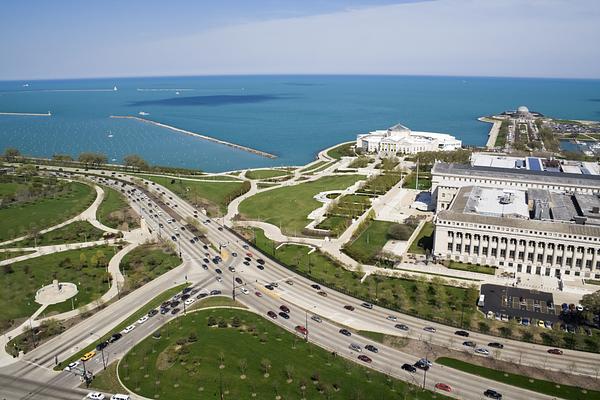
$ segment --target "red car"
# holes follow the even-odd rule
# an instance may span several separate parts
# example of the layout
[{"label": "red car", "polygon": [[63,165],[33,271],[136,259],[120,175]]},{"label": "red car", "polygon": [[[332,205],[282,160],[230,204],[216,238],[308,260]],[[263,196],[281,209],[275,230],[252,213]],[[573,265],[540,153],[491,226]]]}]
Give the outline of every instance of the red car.
[{"label": "red car", "polygon": [[262,297],[262,293],[258,291],[256,291],[255,294],[257,297]]},{"label": "red car", "polygon": [[270,317],[274,319],[278,318],[277,317],[277,314],[275,312],[271,311],[270,311],[266,314]]},{"label": "red car", "polygon": [[373,360],[369,357],[365,355],[359,355],[358,358],[360,360],[367,363],[371,363],[372,361]]},{"label": "red car", "polygon": [[447,392],[451,392],[452,390],[451,386],[447,384],[443,383],[436,383],[435,386],[436,389],[442,390]]},{"label": "red car", "polygon": [[323,297],[327,297],[327,293],[323,291],[319,291],[318,293],[317,291],[317,294]]},{"label": "red car", "polygon": [[299,325],[295,327],[295,330],[299,333],[304,334],[302,335],[306,335],[308,334],[308,330],[303,326]]},{"label": "red car", "polygon": [[248,252],[247,254],[246,252],[246,256],[249,257],[253,257],[253,255],[252,254]]},{"label": "red car", "polygon": [[555,349],[550,349],[549,348],[548,353],[558,355],[562,355],[563,353],[563,351],[559,349],[553,348]]},{"label": "red car", "polygon": [[286,313],[290,313],[290,309],[287,306],[283,305],[281,307],[280,305],[280,310]]},{"label": "red car", "polygon": [[345,305],[344,307],[345,309],[350,311],[354,311],[355,308],[353,306],[349,305]]}]

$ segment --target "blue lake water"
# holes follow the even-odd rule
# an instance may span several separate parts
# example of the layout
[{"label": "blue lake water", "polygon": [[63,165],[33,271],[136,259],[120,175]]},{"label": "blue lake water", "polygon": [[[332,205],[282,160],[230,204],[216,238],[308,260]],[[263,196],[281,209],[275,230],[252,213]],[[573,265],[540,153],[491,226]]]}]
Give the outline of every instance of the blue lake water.
[{"label": "blue lake water", "polygon": [[[0,81],[0,112],[53,112],[51,117],[0,116],[0,150],[12,145],[28,155],[47,156],[57,153],[76,155],[83,151],[101,152],[118,161],[128,154],[137,153],[153,164],[190,167],[210,171],[219,171],[277,165],[301,165],[313,159],[319,150],[339,142],[353,140],[356,134],[401,123],[415,130],[450,133],[463,140],[465,144],[484,145],[490,125],[477,121],[478,117],[526,105],[532,110],[559,118],[600,120],[600,80],[519,79],[502,78],[380,76],[213,76],[209,77],[172,77],[34,81],[28,82]],[[110,115],[137,115],[147,111],[147,118],[170,125],[276,154],[279,158],[272,160],[134,120],[110,119]]]}]

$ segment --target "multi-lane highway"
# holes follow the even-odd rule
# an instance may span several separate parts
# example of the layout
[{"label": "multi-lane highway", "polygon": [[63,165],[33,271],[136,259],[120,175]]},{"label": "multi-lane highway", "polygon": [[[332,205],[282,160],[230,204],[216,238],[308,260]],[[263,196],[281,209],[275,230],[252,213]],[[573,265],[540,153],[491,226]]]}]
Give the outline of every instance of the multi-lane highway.
[{"label": "multi-lane highway", "polygon": [[[208,238],[214,246],[225,245],[224,261],[217,266],[223,271],[223,282],[217,282],[214,264],[208,262],[209,270],[202,269],[203,258],[211,259],[218,254],[213,248],[204,249],[201,242],[192,241],[193,234],[188,230],[181,230],[183,219],[191,216],[205,223],[207,219],[191,206],[166,189],[155,185],[149,185],[151,192],[160,190],[170,203],[159,213],[155,201],[136,189],[128,198],[151,228],[166,238],[177,237],[176,242],[184,260],[184,265],[169,272],[95,314],[60,336],[27,354],[21,361],[0,370],[0,386],[6,399],[43,399],[81,398],[83,392],[74,389],[79,383],[79,377],[72,373],[52,371],[56,358],[61,362],[107,333],[160,292],[187,279],[202,290],[220,289],[225,293],[232,293],[233,274],[226,268],[232,266],[236,268],[235,276],[240,277],[251,294],[245,295],[237,288],[237,299],[251,310],[265,316],[268,310],[276,311],[283,303],[291,309],[289,321],[279,318],[273,321],[291,331],[298,325],[305,325],[308,316],[309,338],[311,342],[360,363],[355,352],[349,348],[350,343],[373,344],[379,348],[379,354],[369,354],[373,361],[368,366],[418,385],[423,385],[423,372],[410,373],[400,369],[403,363],[414,363],[419,358],[373,342],[356,334],[346,337],[338,332],[341,326],[405,336],[443,346],[464,349],[461,338],[454,335],[455,329],[406,316],[377,307],[367,309],[360,306],[360,301],[326,288],[327,297],[318,296],[310,281],[293,273],[284,267],[266,258],[264,270],[259,270],[255,259],[262,256],[253,248],[250,265],[243,264],[247,246],[236,236],[213,221],[205,224]],[[505,346],[495,357],[531,365],[565,369],[574,361],[581,365],[580,372],[592,374],[599,355],[566,351],[563,356],[548,355],[545,347],[504,340],[482,334],[471,334],[470,339],[485,347],[488,342],[502,342]],[[486,388],[493,388],[504,394],[504,398],[523,398],[544,399],[549,397],[479,378],[435,364],[427,374],[426,387],[432,391],[436,382],[450,383],[455,397],[467,399],[481,399]],[[105,354],[109,361],[120,357],[135,344],[151,333],[172,316],[157,315],[138,327],[119,341],[106,347]],[[86,364],[89,369],[96,372],[102,368],[102,358],[98,355]],[[131,186],[110,180],[108,184],[131,191]],[[400,331],[393,326],[399,322],[409,325],[409,332]],[[265,289],[265,283],[278,282],[278,287],[273,290]],[[432,334],[422,330],[426,326],[434,326],[438,331]],[[314,314],[321,316],[324,322],[318,323],[309,319]],[[344,309],[345,304],[355,306],[354,312]],[[395,315],[399,321],[388,321],[388,315]],[[259,298],[254,292],[264,293]],[[168,224],[173,217],[177,221]],[[290,279],[293,284],[284,283]],[[69,389],[59,391],[55,388]]]}]

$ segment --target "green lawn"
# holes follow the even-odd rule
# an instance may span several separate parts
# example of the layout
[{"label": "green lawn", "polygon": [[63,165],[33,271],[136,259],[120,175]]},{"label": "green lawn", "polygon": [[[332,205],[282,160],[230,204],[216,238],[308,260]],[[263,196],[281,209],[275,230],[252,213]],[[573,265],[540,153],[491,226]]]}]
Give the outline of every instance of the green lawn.
[{"label": "green lawn", "polygon": [[[416,387],[332,355],[327,351],[304,341],[298,336],[286,331],[267,320],[247,311],[237,310],[216,309],[195,312],[171,321],[161,329],[160,339],[147,338],[132,349],[119,364],[119,375],[127,387],[146,398],[158,398],[162,400],[198,398],[265,399],[275,398],[290,399],[294,398],[361,399],[422,399],[445,398],[440,395],[422,391]],[[222,327],[207,325],[214,322]]]},{"label": "green lawn", "polygon": [[180,265],[182,261],[171,249],[162,247],[156,244],[144,244],[136,248],[127,254],[121,261],[121,270],[126,279],[125,283],[124,292],[128,292],[137,288],[147,283],[170,270]]},{"label": "green lawn", "polygon": [[316,227],[319,229],[326,229],[331,231],[332,235],[337,237],[343,233],[349,226],[351,222],[351,218],[347,217],[339,216],[328,216],[320,223]]},{"label": "green lawn", "polygon": [[478,295],[478,290],[474,287],[468,289],[443,285],[438,278],[433,278],[431,282],[419,281],[397,278],[370,276],[361,284],[362,273],[348,271],[336,262],[319,251],[308,254],[310,250],[307,246],[291,245],[284,245],[275,251],[277,245],[265,237],[263,231],[255,228],[253,241],[256,247],[265,253],[270,254],[290,269],[340,291],[347,293],[352,296],[370,301],[392,309],[455,326],[460,325],[462,304],[465,304],[464,320],[466,324],[476,312],[476,302]]},{"label": "green lawn", "polygon": [[4,197],[5,196],[12,196],[21,188],[25,188],[27,185],[21,183],[13,182],[1,182],[0,185],[0,198]]},{"label": "green lawn", "polygon": [[309,173],[307,174],[311,175],[315,174],[324,170],[331,166],[334,163],[332,162],[327,162],[307,172]]},{"label": "green lawn", "polygon": [[100,370],[99,372],[95,373],[94,378],[90,384],[90,388],[105,392],[112,393],[127,393],[127,391],[120,383],[118,379],[117,372],[117,361],[115,361],[108,365],[107,364],[106,370]]},{"label": "green lawn", "polygon": [[[427,190],[431,189],[431,174],[428,172],[420,172],[419,175],[418,187],[417,188],[419,190]],[[415,189],[416,187],[416,173],[412,173],[404,178],[403,188]]]},{"label": "green lawn", "polygon": [[371,220],[368,226],[350,245],[344,247],[344,251],[355,260],[365,264],[374,263],[377,256],[388,240],[388,230],[394,223],[392,222]]},{"label": "green lawn", "polygon": [[182,284],[167,290],[160,294],[133,313],[121,323],[119,324],[109,333],[100,338],[95,342],[87,346],[78,352],[66,359],[61,361],[59,355],[59,364],[53,369],[61,371],[63,367],[73,361],[80,359],[83,354],[94,349],[98,343],[108,340],[113,332],[119,332],[128,326],[136,322],[140,318],[148,313],[152,309],[159,307],[163,302],[169,299],[188,285],[189,284]]},{"label": "green lawn", "polygon": [[[46,255],[15,263],[8,266],[0,267],[0,285],[4,288],[0,292],[0,330],[12,325],[12,321],[32,315],[39,306],[34,300],[37,289],[45,285],[51,284],[54,278],[62,282],[71,282],[78,285],[78,294],[74,297],[73,302],[75,308],[88,304],[101,296],[108,288],[108,276],[106,272],[106,265],[113,254],[113,246],[98,246],[79,250],[73,250]],[[45,310],[45,314],[54,311],[62,312],[71,310],[71,299],[64,302],[50,306]]]},{"label": "green lawn", "polygon": [[23,251],[17,250],[19,251],[12,251],[0,252],[0,260],[4,260],[18,257],[24,255],[29,254],[35,252],[33,251]]},{"label": "green lawn", "polygon": [[126,199],[122,194],[111,188],[105,186],[101,186],[105,192],[105,196],[97,211],[97,217],[100,222],[105,225],[112,228],[124,230],[129,230],[139,227],[139,217],[129,205]]},{"label": "green lawn", "polygon": [[327,155],[335,159],[340,159],[345,156],[354,156],[356,155],[355,150],[351,149],[355,144],[355,142],[350,142],[348,143],[342,144],[336,147],[335,147],[327,152]]},{"label": "green lawn", "polygon": [[401,177],[399,173],[386,173],[375,176],[369,179],[366,185],[362,188],[362,192],[369,194],[376,195],[380,195],[385,193],[391,189],[395,185],[399,182]]},{"label": "green lawn", "polygon": [[448,262],[448,268],[453,269],[466,271],[487,274],[494,275],[497,269],[487,266],[478,265],[453,261]]},{"label": "green lawn", "polygon": [[239,207],[240,214],[244,219],[265,221],[277,226],[281,226],[284,233],[295,235],[300,235],[303,229],[310,221],[306,218],[310,212],[323,205],[312,197],[320,192],[337,189],[345,189],[364,177],[360,175],[349,175],[347,176],[327,176],[314,181],[275,189],[254,195],[242,201]]},{"label": "green lawn", "polygon": [[300,172],[306,172],[311,171],[315,169],[330,163],[327,161],[323,161],[321,160],[316,162],[311,163],[307,166],[301,169]]},{"label": "green lawn", "polygon": [[290,175],[290,171],[279,169],[268,169],[266,170],[250,170],[246,172],[246,178],[256,180],[260,180]]},{"label": "green lawn", "polygon": [[366,156],[359,156],[348,165],[348,168],[364,168],[370,163],[373,161],[373,158]]},{"label": "green lawn", "polygon": [[40,235],[35,239],[30,237],[20,241],[3,246],[6,247],[33,247],[34,245],[41,246],[72,243],[80,243],[88,241],[93,241],[102,240],[104,232],[85,221],[76,221],[57,229]]},{"label": "green lawn", "polygon": [[432,222],[427,222],[422,226],[421,230],[416,237],[409,248],[408,252],[416,254],[426,254],[428,250],[430,252],[433,250],[434,226]]},{"label": "green lawn", "polygon": [[499,371],[451,358],[442,357],[435,360],[437,363],[475,375],[525,389],[555,397],[571,400],[583,400],[600,399],[600,392],[592,390],[585,390],[573,386],[563,385],[558,385],[554,382],[535,379],[520,375]]},{"label": "green lawn", "polygon": [[160,177],[144,175],[139,175],[146,179],[157,183],[171,190],[183,198],[195,205],[206,208],[210,216],[218,216],[224,214],[227,209],[227,205],[235,198],[241,195],[249,190],[250,186],[249,182],[204,182],[174,179],[165,177]]},{"label": "green lawn", "polygon": [[32,203],[19,204],[0,209],[0,241],[6,240],[26,234],[32,226],[41,229],[55,225],[79,214],[91,205],[95,198],[95,190],[91,187],[85,184],[77,182],[71,182],[66,185],[66,190],[59,195],[42,198]]}]

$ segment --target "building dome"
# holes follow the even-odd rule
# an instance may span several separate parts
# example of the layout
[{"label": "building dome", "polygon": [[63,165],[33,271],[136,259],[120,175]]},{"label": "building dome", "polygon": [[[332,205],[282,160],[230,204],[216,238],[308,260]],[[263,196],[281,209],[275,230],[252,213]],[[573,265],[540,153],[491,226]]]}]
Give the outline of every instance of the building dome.
[{"label": "building dome", "polygon": [[517,110],[517,113],[520,114],[527,114],[529,113],[529,109],[525,106],[519,106]]}]

